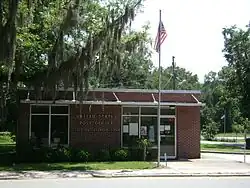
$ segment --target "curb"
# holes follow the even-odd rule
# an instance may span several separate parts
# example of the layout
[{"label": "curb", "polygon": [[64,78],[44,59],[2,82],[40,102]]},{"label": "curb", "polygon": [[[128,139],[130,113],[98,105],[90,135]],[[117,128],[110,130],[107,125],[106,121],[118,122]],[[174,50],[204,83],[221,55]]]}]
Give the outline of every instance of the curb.
[{"label": "curb", "polygon": [[12,176],[0,177],[0,181],[3,180],[21,180],[36,179],[55,179],[53,178],[60,179],[65,179],[69,178],[67,179],[76,178],[82,178],[86,179],[89,178],[93,178],[92,174],[91,174],[87,176],[83,175],[85,176],[78,175],[80,176],[74,175],[76,176],[71,176],[59,177],[61,176],[55,177],[46,176],[42,177],[35,177],[19,176]]},{"label": "curb", "polygon": [[0,180],[17,180],[21,178],[17,176],[8,176],[6,177],[0,177]]},{"label": "curb", "polygon": [[[226,154],[231,154],[244,155],[244,153],[242,152],[230,152],[216,151],[205,150],[201,150],[201,153],[211,153]],[[250,155],[250,152],[246,152],[246,155]]]},{"label": "curb", "polygon": [[[250,177],[250,173],[242,174],[227,174],[213,173],[209,174],[203,173],[192,174],[188,173],[180,174],[182,173],[176,174],[172,173],[174,174],[152,174],[142,175],[144,174],[139,175],[133,174],[135,175],[129,174],[120,175],[108,174],[92,174],[88,177],[73,177],[76,178],[136,178],[155,177]],[[34,178],[13,176],[8,176],[10,177],[0,177],[0,181],[3,180],[15,180],[30,179],[34,179]],[[36,178],[37,179],[49,179],[45,177],[39,177],[41,178]],[[60,178],[65,179],[62,177],[58,177],[58,179]],[[72,177],[64,177],[67,178],[74,178]]]},{"label": "curb", "polygon": [[217,173],[219,174],[158,174],[140,175],[111,175],[113,174],[107,175],[102,175],[92,174],[93,177],[98,178],[130,178],[147,177],[250,177],[250,173],[246,174],[221,174]]}]

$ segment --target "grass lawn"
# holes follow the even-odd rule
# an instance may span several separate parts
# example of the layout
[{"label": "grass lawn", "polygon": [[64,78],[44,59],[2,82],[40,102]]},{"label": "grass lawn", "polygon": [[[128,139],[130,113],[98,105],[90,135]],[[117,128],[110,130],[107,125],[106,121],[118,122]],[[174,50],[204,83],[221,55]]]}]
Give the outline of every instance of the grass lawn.
[{"label": "grass lawn", "polygon": [[10,152],[15,151],[15,142],[13,142],[13,141],[9,135],[1,134],[0,135],[0,153]]},{"label": "grass lawn", "polygon": [[13,142],[10,136],[6,135],[0,135],[0,144],[15,144],[15,142]]},{"label": "grass lawn", "polygon": [[[237,146],[231,146],[219,144],[201,144],[201,150],[211,151],[224,152],[238,152],[243,153],[244,151],[243,149]],[[246,150],[247,153],[250,154],[250,150]]]},{"label": "grass lawn", "polygon": [[[222,133],[220,133],[215,136],[217,137],[236,137],[236,134],[234,133],[224,133],[226,134]],[[237,137],[244,137],[244,134],[242,133],[238,134],[237,133]],[[250,137],[250,133],[249,134],[248,132],[247,137]]]},{"label": "grass lawn", "polygon": [[1,144],[0,142],[0,155],[1,153],[14,152],[15,150],[16,145],[14,144]]},{"label": "grass lawn", "polygon": [[151,169],[156,167],[156,165],[151,162],[90,162],[88,163],[45,163],[25,164],[17,164],[14,166],[0,166],[0,171],[27,171],[36,170],[41,171],[62,170],[109,170],[130,169]]}]

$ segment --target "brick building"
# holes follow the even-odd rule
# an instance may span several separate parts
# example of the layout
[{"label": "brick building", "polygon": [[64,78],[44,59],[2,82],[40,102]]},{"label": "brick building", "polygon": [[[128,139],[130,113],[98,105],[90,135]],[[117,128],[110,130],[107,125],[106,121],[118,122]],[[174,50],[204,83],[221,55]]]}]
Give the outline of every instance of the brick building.
[{"label": "brick building", "polygon": [[[97,89],[89,91],[88,96],[80,105],[79,100],[79,94],[71,90],[59,90],[54,101],[48,92],[41,92],[38,97],[34,92],[20,87],[19,93],[20,101],[20,115],[17,130],[17,149],[24,147],[27,143],[32,142],[45,146],[53,146],[60,144],[72,147],[83,148],[94,150],[104,148],[130,147],[134,145],[138,138],[146,138],[150,140],[152,150],[157,150],[157,118],[158,94],[156,90],[118,89]],[[161,96],[161,121],[160,125],[161,139],[161,155],[167,154],[169,158],[200,158],[200,108],[202,104],[199,101],[200,95],[200,91],[178,90],[163,90]]]}]

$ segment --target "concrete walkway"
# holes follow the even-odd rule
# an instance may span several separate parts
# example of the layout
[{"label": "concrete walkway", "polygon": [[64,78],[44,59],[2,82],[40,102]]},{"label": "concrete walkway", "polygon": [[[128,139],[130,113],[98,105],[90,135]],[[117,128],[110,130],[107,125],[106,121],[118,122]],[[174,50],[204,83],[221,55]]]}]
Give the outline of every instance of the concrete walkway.
[{"label": "concrete walkway", "polygon": [[250,176],[250,156],[247,156],[247,163],[242,163],[242,155],[217,154],[209,153],[205,153],[201,155],[201,159],[188,160],[184,161],[170,161],[166,163],[161,161],[161,167],[156,169],[138,170],[110,170],[88,171],[51,171],[47,172],[39,171],[26,171],[8,172],[0,171],[0,179],[30,179],[39,178],[43,179],[50,178],[89,178],[96,177],[105,178],[112,177],[110,178],[119,177],[167,177],[172,176],[181,177],[185,176],[189,177],[194,176],[214,176],[218,177],[223,176]]}]

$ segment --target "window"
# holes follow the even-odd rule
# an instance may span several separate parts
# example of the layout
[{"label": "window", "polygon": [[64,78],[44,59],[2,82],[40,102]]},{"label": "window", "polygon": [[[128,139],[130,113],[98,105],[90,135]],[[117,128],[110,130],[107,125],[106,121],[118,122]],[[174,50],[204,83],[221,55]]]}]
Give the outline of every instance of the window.
[{"label": "window", "polygon": [[175,115],[175,107],[169,107],[167,108],[161,108],[161,115]]},{"label": "window", "polygon": [[142,107],[141,110],[141,115],[157,115],[158,111],[157,107]]},{"label": "window", "polygon": [[67,105],[62,106],[56,105],[31,105],[30,132],[30,137],[31,141],[36,147],[47,146],[52,146],[60,144],[61,145],[68,145],[69,129],[68,131],[69,125],[69,113],[68,109],[69,109]]},{"label": "window", "polygon": [[138,115],[139,113],[139,107],[124,107],[123,110],[123,115]]},{"label": "window", "polygon": [[32,142],[35,146],[39,147],[40,146],[48,146],[49,142],[48,144],[49,121],[49,116],[47,115],[32,115],[31,120],[32,124],[31,129],[31,136]]},{"label": "window", "polygon": [[49,106],[39,105],[32,105],[31,108],[31,113],[34,114],[47,114],[48,116],[49,112]]},{"label": "window", "polygon": [[58,116],[52,115],[51,118],[51,144],[54,145],[60,144],[65,145],[69,144],[68,143],[68,116]]},{"label": "window", "polygon": [[51,106],[51,113],[54,114],[63,114],[68,115],[68,106]]},{"label": "window", "polygon": [[132,146],[137,143],[136,142],[138,138],[139,134],[139,116],[123,116],[123,146]]},{"label": "window", "polygon": [[[152,144],[152,146],[156,146],[157,144],[157,129],[158,131],[157,124],[158,120],[157,116],[158,114],[158,110],[157,106],[149,106],[147,107],[123,107],[122,124],[122,142],[124,147],[132,146],[136,144],[137,140],[140,138],[145,138],[149,140]],[[161,110],[161,125],[164,125],[164,134],[172,134],[167,136],[170,138],[174,133],[174,128],[175,124],[173,121],[172,124],[168,122],[164,122],[164,118],[168,119],[169,121],[172,117],[174,120],[175,112],[175,107],[162,107]],[[167,125],[166,130],[171,124],[171,132],[169,132],[165,131],[165,124]],[[165,139],[164,142],[168,143],[173,141],[172,137],[170,140]],[[162,130],[163,126],[161,126]]]},{"label": "window", "polygon": [[157,145],[157,117],[143,117],[142,115],[141,120],[141,129],[140,127],[141,134],[141,138],[145,138],[149,140],[152,144],[153,145]]}]

